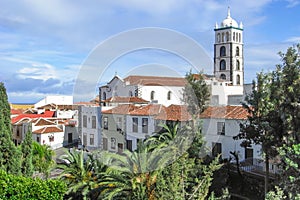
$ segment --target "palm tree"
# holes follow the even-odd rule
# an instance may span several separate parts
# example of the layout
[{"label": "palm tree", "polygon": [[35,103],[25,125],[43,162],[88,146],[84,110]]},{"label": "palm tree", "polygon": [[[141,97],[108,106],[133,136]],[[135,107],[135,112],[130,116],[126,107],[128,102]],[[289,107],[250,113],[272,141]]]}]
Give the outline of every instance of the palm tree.
[{"label": "palm tree", "polygon": [[42,145],[36,142],[33,142],[32,145],[32,155],[33,153],[32,161],[34,168],[34,170],[42,173],[48,177],[51,169],[54,164],[54,162],[53,157],[55,153],[54,152],[50,147],[51,146],[43,145]]},{"label": "palm tree", "polygon": [[164,166],[166,162],[168,162],[170,157],[167,152],[160,152],[157,150],[150,151],[148,146],[142,142],[136,151],[132,152],[126,150],[121,154],[116,154],[110,153],[109,157],[113,159],[111,165],[108,169],[104,178],[100,184],[102,188],[101,197],[105,199],[124,199],[125,196],[128,199],[154,199],[155,195],[155,186],[158,173],[162,165]]},{"label": "palm tree", "polygon": [[91,153],[85,161],[84,156],[84,151],[77,151],[73,150],[75,151],[68,152],[60,157],[64,162],[57,164],[56,168],[63,170],[62,174],[61,174],[60,178],[66,182],[68,187],[67,194],[74,198],[79,198],[80,195],[84,199],[86,199],[89,192],[95,187],[93,187],[97,178],[95,171],[98,169],[95,165],[95,162]]}]

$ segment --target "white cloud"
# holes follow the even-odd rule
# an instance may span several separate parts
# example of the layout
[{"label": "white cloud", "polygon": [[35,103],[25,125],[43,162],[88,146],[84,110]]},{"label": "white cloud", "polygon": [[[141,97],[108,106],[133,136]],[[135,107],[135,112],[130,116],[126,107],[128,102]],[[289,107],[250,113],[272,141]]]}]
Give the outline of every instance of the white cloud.
[{"label": "white cloud", "polygon": [[288,38],[285,42],[296,43],[300,43],[300,37],[292,37]]},{"label": "white cloud", "polygon": [[55,68],[52,66],[48,64],[34,64],[30,67],[27,67],[23,68],[18,71],[17,72],[19,77],[23,79],[30,78],[34,79],[47,80],[52,78],[54,79],[57,77]]},{"label": "white cloud", "polygon": [[287,8],[291,8],[296,6],[299,5],[300,1],[298,0],[286,0],[288,3]]}]

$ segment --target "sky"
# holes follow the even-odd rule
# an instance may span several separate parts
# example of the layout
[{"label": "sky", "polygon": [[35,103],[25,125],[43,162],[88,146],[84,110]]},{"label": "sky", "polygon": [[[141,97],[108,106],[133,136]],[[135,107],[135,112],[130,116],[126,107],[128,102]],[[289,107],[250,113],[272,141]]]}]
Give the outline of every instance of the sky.
[{"label": "sky", "polygon": [[[216,23],[220,24],[227,15],[227,9],[230,5],[231,17],[244,25],[244,36],[245,82],[250,84],[258,72],[272,70],[281,62],[278,51],[284,52],[287,48],[300,42],[300,0],[262,0],[258,1],[224,0],[163,0],[159,1],[147,0],[99,0],[95,1],[63,0],[46,0],[42,1],[30,0],[0,0],[0,82],[4,82],[7,90],[9,101],[13,103],[34,103],[48,95],[73,95],[76,82],[82,76],[83,68],[93,62],[93,69],[99,72],[86,74],[85,78],[88,82],[89,75],[96,77],[97,81],[92,84],[93,96],[97,95],[97,87],[110,81],[116,74],[123,78],[131,74],[183,76],[191,69],[195,70],[191,63],[176,54],[165,49],[143,47],[121,54],[110,62],[108,66],[100,66],[103,60],[97,60],[115,51],[115,47],[110,41],[118,41],[119,46],[127,46],[139,41],[138,37],[133,37],[117,40],[124,33],[151,27],[172,31],[187,37],[200,45],[213,63],[214,27]],[[175,41],[171,42],[166,37],[153,37],[149,35],[149,40],[153,38],[159,42],[169,41],[169,48],[185,46]],[[209,64],[205,66],[197,68],[208,74],[212,74],[212,68]],[[91,96],[82,96],[78,101],[90,100]],[[98,50],[105,45],[104,51]],[[199,52],[190,52],[195,55]]]}]

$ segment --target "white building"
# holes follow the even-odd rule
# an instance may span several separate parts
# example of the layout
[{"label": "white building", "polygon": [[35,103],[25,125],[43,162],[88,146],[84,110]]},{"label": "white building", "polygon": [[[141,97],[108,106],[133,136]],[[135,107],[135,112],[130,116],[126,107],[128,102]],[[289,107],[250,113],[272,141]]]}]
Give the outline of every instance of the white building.
[{"label": "white building", "polygon": [[36,109],[40,107],[44,106],[48,104],[65,105],[73,105],[73,96],[65,96],[57,95],[55,96],[46,96],[45,98],[34,104],[34,108]]},{"label": "white building", "polygon": [[102,144],[101,123],[101,110],[100,106],[91,106],[83,105],[78,107],[78,111],[79,113],[78,118],[79,124],[78,128],[78,132],[80,139],[81,143],[86,149],[91,150],[97,149],[101,148]]},{"label": "white building", "polygon": [[182,89],[186,83],[185,79],[181,77],[170,77],[148,76],[142,76],[132,75],[123,79],[118,76],[113,77],[113,79],[104,86],[100,87],[100,100],[104,101],[112,97],[138,97],[150,102],[155,103],[162,104],[166,106],[173,104],[183,104],[182,99]]},{"label": "white building", "polygon": [[216,106],[212,107],[208,107],[201,115],[200,119],[201,118],[203,122],[203,126],[204,140],[206,141],[206,145],[211,151],[211,155],[214,156],[221,154],[221,159],[228,159],[233,156],[229,152],[234,152],[238,153],[239,159],[242,160],[249,158],[261,158],[261,146],[253,144],[251,148],[247,148],[241,147],[242,140],[234,140],[233,137],[238,135],[240,130],[240,123],[246,122],[248,114],[247,110],[241,106]]}]

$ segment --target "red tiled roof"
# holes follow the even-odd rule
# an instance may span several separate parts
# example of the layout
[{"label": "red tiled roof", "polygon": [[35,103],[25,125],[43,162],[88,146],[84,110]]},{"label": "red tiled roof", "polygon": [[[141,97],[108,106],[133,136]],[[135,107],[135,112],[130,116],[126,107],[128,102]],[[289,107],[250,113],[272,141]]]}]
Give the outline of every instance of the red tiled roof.
[{"label": "red tiled roof", "polygon": [[104,114],[128,114],[135,109],[139,108],[131,104],[123,104],[121,105],[120,105],[111,109],[103,111],[101,112]]},{"label": "red tiled roof", "polygon": [[246,109],[242,106],[216,106],[212,107],[208,107],[201,115],[200,113],[200,118],[216,118],[233,119],[247,119],[247,118],[249,115]]},{"label": "red tiled roof", "polygon": [[129,82],[130,85],[135,85],[154,86],[178,86],[180,87],[185,86],[186,82],[185,78],[177,77],[168,77],[150,76],[145,76],[131,75],[133,76],[129,76],[124,79],[125,82]]},{"label": "red tiled roof", "polygon": [[148,103],[149,101],[143,99],[138,97],[125,97],[115,96],[117,97],[112,97],[108,99],[103,101],[104,102],[122,103]]},{"label": "red tiled roof", "polygon": [[13,109],[12,107],[11,112],[12,115],[22,114],[24,111],[23,109]]},{"label": "red tiled roof", "polygon": [[63,130],[56,126],[51,126],[53,127],[44,127],[40,129],[33,131],[33,133],[38,134],[52,133],[59,132],[63,132]]},{"label": "red tiled roof", "polygon": [[55,112],[53,111],[45,111],[45,113],[41,114],[22,114],[17,116],[13,118],[12,117],[12,121],[11,119],[12,123],[15,123],[24,118],[31,118],[29,119],[42,118],[40,117],[45,118],[49,118],[53,117]]},{"label": "red tiled roof", "polygon": [[165,112],[160,112],[157,117],[155,118],[160,120],[177,121],[188,121],[192,119],[191,115],[188,113],[187,106],[183,105],[173,105],[173,104],[169,106],[163,111]]},{"label": "red tiled roof", "polygon": [[55,123],[50,121],[43,118],[39,118],[36,123],[35,126],[40,126],[51,125],[55,125]]},{"label": "red tiled roof", "polygon": [[163,111],[167,108],[166,107],[160,104],[150,104],[148,105],[139,107],[136,109],[130,112],[130,115],[137,115],[146,116],[153,115],[157,115],[161,112],[165,112]]}]

